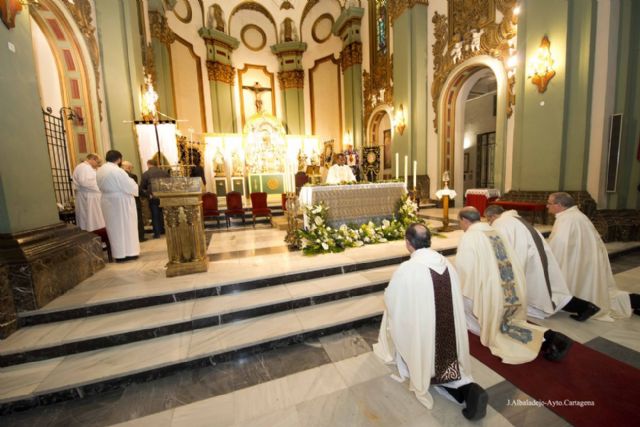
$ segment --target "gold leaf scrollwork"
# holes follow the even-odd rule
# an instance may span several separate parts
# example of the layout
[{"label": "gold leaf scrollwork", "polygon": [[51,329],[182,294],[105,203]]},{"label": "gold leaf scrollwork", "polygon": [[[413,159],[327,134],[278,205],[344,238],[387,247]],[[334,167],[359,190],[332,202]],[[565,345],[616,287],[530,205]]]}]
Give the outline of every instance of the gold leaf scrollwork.
[{"label": "gold leaf scrollwork", "polygon": [[341,66],[344,73],[349,67],[362,63],[362,42],[353,42],[343,48],[340,56]]},{"label": "gold leaf scrollwork", "polygon": [[291,70],[289,71],[282,71],[278,73],[278,78],[281,89],[300,88],[300,89],[304,87],[304,70]]},{"label": "gold leaf scrollwork", "polygon": [[[506,63],[510,55],[510,41],[516,34],[515,20],[513,10],[516,5],[516,0],[483,0],[478,2],[467,0],[449,0],[449,17],[436,12],[432,19],[435,41],[432,46],[432,50],[434,69],[434,76],[431,88],[432,104],[435,113],[434,126],[438,132],[438,103],[444,84],[452,71],[456,66],[473,57],[481,55],[489,55],[503,62],[507,70]],[[515,102],[515,78],[512,74],[508,79],[507,90],[507,117],[511,116]],[[495,8],[503,14],[501,22],[495,22]]]},{"label": "gold leaf scrollwork", "polygon": [[155,38],[165,45],[170,45],[175,41],[176,37],[175,33],[171,29],[168,24],[167,19],[164,15],[158,12],[149,12],[150,26],[151,36]]},{"label": "gold leaf scrollwork", "polygon": [[393,88],[391,81],[393,73],[393,63],[391,55],[381,55],[379,60],[374,64],[371,75],[367,71],[363,71],[364,108],[364,123],[368,123],[373,110],[380,104],[393,104]]},{"label": "gold leaf scrollwork", "polygon": [[208,75],[209,81],[217,81],[229,84],[233,84],[235,75],[235,68],[230,65],[215,61],[207,61],[207,65]]}]

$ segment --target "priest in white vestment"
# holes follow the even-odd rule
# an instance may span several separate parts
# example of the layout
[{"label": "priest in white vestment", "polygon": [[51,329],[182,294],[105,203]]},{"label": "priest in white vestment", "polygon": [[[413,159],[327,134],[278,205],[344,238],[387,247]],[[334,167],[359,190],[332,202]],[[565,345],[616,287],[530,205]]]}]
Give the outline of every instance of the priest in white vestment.
[{"label": "priest in white vestment", "polygon": [[591,301],[602,309],[593,319],[611,321],[616,318],[627,318],[631,316],[634,309],[636,314],[640,314],[640,295],[627,293],[618,289],[612,273],[607,250],[598,232],[588,217],[579,210],[569,193],[560,192],[549,195],[547,205],[549,212],[555,215],[555,220],[549,240],[550,246],[559,264],[567,283],[569,290],[576,296]]},{"label": "priest in white vestment", "polygon": [[588,301],[572,296],[553,253],[541,233],[537,230],[514,210],[505,211],[500,205],[491,205],[483,212],[490,224],[503,235],[514,249],[514,253],[524,270],[526,282],[526,292],[529,316],[540,319],[546,318],[561,310],[573,313],[571,317],[579,321],[585,321],[599,311],[598,307]]},{"label": "priest in white vestment", "polygon": [[122,154],[115,150],[110,150],[106,155],[106,163],[97,171],[97,183],[102,193],[101,204],[113,256],[118,262],[135,259],[139,256],[140,250],[138,236],[136,207],[134,197],[138,196],[138,186],[119,165],[122,161]]},{"label": "priest in white vestment", "polygon": [[464,207],[458,214],[461,227],[465,232],[459,243],[456,256],[456,266],[461,282],[469,331],[479,336],[482,344],[490,349],[491,353],[507,364],[520,364],[532,361],[541,353],[548,360],[561,360],[566,354],[573,342],[563,334],[526,322],[527,308],[524,272],[511,246],[503,235],[488,224],[480,222],[480,213],[475,207]]},{"label": "priest in white vestment", "polygon": [[441,386],[438,391],[452,397],[460,403],[465,403],[464,416],[470,419],[480,419],[486,414],[487,394],[479,385],[473,383],[463,302],[457,275],[450,263],[439,253],[429,248],[431,237],[427,228],[420,224],[413,224],[407,228],[405,236],[406,247],[411,254],[410,260],[403,262],[393,275],[384,295],[385,309],[377,343],[373,346],[375,354],[387,364],[396,364],[402,381],[409,377],[409,386],[421,403],[429,409],[433,407],[433,399],[429,392],[429,385]]},{"label": "priest in white vestment", "polygon": [[345,164],[345,158],[344,154],[338,154],[337,159],[337,163],[332,166],[329,170],[327,175],[326,182],[328,184],[338,184],[342,182],[356,182],[356,179],[351,168]]},{"label": "priest in white vestment", "polygon": [[86,160],[78,165],[75,169],[72,177],[75,190],[75,210],[76,222],[79,228],[88,232],[105,228],[105,223],[100,205],[101,193],[96,181],[96,170],[100,163],[100,159],[98,155],[92,153],[86,156]]}]

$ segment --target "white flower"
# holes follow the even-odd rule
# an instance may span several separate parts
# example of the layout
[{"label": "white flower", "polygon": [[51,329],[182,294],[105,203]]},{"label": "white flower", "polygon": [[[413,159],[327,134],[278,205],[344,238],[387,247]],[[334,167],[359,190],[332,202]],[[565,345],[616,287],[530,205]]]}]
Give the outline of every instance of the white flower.
[{"label": "white flower", "polygon": [[386,242],[389,241],[385,238],[381,238],[380,237],[379,242]]},{"label": "white flower", "polygon": [[316,207],[312,209],[312,213],[317,214],[321,212],[322,210],[322,209],[321,205],[317,205]]},{"label": "white flower", "polygon": [[323,242],[322,245],[322,246],[324,250],[328,250],[329,248],[328,244]]},{"label": "white flower", "polygon": [[365,237],[364,240],[364,242],[368,242],[366,243],[370,242],[370,241],[369,237]]},{"label": "white flower", "polygon": [[355,242],[355,246],[358,247],[363,246],[364,243],[362,241],[358,240],[356,241]]},{"label": "white flower", "polygon": [[390,226],[390,221],[386,219],[385,218],[382,222],[382,228],[386,228]]},{"label": "white flower", "polygon": [[319,226],[322,225],[323,221],[324,220],[320,217],[318,216],[314,218],[314,220],[315,224]]}]

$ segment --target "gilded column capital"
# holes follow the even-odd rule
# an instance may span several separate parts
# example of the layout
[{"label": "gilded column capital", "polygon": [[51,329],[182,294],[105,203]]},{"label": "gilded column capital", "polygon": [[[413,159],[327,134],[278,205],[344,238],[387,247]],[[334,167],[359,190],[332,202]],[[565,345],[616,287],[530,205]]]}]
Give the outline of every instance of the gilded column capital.
[{"label": "gilded column capital", "polygon": [[362,64],[362,42],[354,42],[344,47],[341,53],[340,57],[341,65],[343,72],[353,65]]},{"label": "gilded column capital", "polygon": [[149,14],[149,20],[151,35],[152,37],[158,39],[162,43],[168,45],[172,44],[175,40],[176,36],[169,26],[166,17],[159,12],[151,11]]},{"label": "gilded column capital", "polygon": [[209,81],[217,81],[229,84],[233,84],[234,80],[235,72],[235,68],[230,65],[219,62],[211,61],[207,61],[207,65],[208,75]]},{"label": "gilded column capital", "polygon": [[391,24],[401,15],[408,9],[412,9],[415,5],[422,4],[428,7],[428,0],[389,0],[389,17]]},{"label": "gilded column capital", "polygon": [[282,71],[278,72],[278,78],[280,86],[282,90],[294,88],[296,89],[300,89],[304,87],[304,70],[290,70],[288,71]]}]

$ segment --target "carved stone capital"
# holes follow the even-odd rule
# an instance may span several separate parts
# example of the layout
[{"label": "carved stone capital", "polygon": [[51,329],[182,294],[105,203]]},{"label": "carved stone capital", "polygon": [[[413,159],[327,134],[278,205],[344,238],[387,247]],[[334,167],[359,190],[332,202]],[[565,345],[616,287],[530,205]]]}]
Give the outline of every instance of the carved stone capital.
[{"label": "carved stone capital", "polygon": [[362,43],[358,42],[354,42],[344,47],[341,53],[340,59],[343,72],[353,65],[362,64]]},{"label": "carved stone capital", "polygon": [[291,70],[289,71],[282,71],[278,73],[278,79],[282,90],[287,89],[295,88],[300,89],[304,87],[304,70]]},{"label": "carved stone capital", "polygon": [[207,61],[207,65],[208,75],[209,81],[217,81],[229,84],[233,84],[234,80],[235,72],[235,68],[230,65],[219,62],[211,61]]}]

